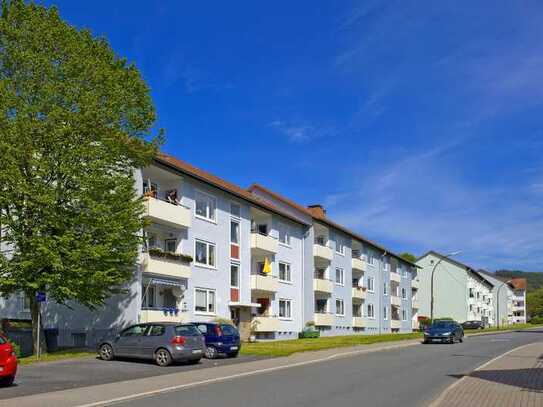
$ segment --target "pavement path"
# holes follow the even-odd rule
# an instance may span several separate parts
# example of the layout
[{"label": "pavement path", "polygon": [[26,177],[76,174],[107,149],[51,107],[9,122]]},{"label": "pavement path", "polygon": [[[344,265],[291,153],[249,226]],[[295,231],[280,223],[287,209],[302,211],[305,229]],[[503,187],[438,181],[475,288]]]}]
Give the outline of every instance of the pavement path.
[{"label": "pavement path", "polygon": [[298,354],[285,358],[268,359],[146,378],[4,400],[0,400],[0,406],[93,406],[118,404],[124,406],[181,406],[185,405],[238,407],[249,406],[288,406],[335,407],[359,405],[370,406],[425,406],[460,377],[493,358],[518,346],[543,340],[543,329],[466,338],[464,344],[446,345],[423,345],[405,342],[387,345],[388,349],[379,351],[379,346],[365,346]]}]

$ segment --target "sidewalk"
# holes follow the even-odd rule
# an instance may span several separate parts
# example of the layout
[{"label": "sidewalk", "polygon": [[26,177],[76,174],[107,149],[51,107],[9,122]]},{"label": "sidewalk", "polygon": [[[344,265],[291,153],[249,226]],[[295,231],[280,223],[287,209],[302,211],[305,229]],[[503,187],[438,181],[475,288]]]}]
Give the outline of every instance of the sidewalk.
[{"label": "sidewalk", "polygon": [[463,377],[443,392],[430,406],[434,407],[512,407],[516,406],[529,407],[543,406],[543,342],[530,344],[513,350],[491,361]]}]

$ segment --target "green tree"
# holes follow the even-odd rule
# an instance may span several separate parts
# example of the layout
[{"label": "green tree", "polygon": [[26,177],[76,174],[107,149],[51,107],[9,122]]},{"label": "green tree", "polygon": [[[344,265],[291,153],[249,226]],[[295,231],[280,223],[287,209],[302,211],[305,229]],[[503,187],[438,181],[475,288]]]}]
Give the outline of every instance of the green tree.
[{"label": "green tree", "polygon": [[414,263],[416,262],[417,258],[416,256],[410,253],[406,252],[403,253],[399,256],[406,260],[411,262]]},{"label": "green tree", "polygon": [[538,317],[543,317],[543,287],[536,290],[527,293],[526,301],[527,313],[531,318]]},{"label": "green tree", "polygon": [[101,305],[111,295],[122,291],[122,285],[132,277],[142,225],[142,200],[135,196],[134,170],[152,160],[162,136],[150,137],[148,133],[155,120],[155,112],[149,90],[136,68],[125,60],[117,57],[104,39],[94,38],[89,31],[75,29],[60,18],[57,10],[18,0],[3,0],[0,22],[0,205],[0,243],[3,249],[0,253],[0,292],[3,296],[22,291],[31,300],[34,346],[36,352],[37,318],[41,308],[34,298],[37,292],[46,292],[49,299],[62,304],[74,300],[92,309]]}]

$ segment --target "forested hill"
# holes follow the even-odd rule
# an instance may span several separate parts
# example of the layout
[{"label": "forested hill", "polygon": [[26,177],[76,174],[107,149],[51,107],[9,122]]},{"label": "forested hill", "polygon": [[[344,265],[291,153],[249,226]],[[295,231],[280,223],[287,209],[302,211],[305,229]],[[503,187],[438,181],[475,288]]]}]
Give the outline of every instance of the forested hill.
[{"label": "forested hill", "polygon": [[514,277],[517,278],[526,278],[527,282],[527,291],[530,292],[542,287],[543,287],[543,272],[527,272],[516,270],[499,270],[494,273],[499,277],[505,278],[509,279]]}]

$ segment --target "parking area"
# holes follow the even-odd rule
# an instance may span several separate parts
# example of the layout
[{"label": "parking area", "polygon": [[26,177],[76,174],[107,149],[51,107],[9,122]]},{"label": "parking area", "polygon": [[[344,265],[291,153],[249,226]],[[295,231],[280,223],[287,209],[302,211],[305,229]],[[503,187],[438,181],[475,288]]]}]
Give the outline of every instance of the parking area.
[{"label": "parking area", "polygon": [[0,388],[0,399],[5,399],[22,396],[95,385],[181,372],[185,371],[189,373],[194,370],[245,362],[263,358],[248,356],[240,356],[236,358],[221,358],[210,360],[204,359],[197,365],[176,364],[166,367],[156,366],[152,361],[134,360],[116,360],[108,362],[95,358],[83,358],[66,361],[39,363],[27,366],[20,366],[18,372],[15,384],[9,388]]}]

